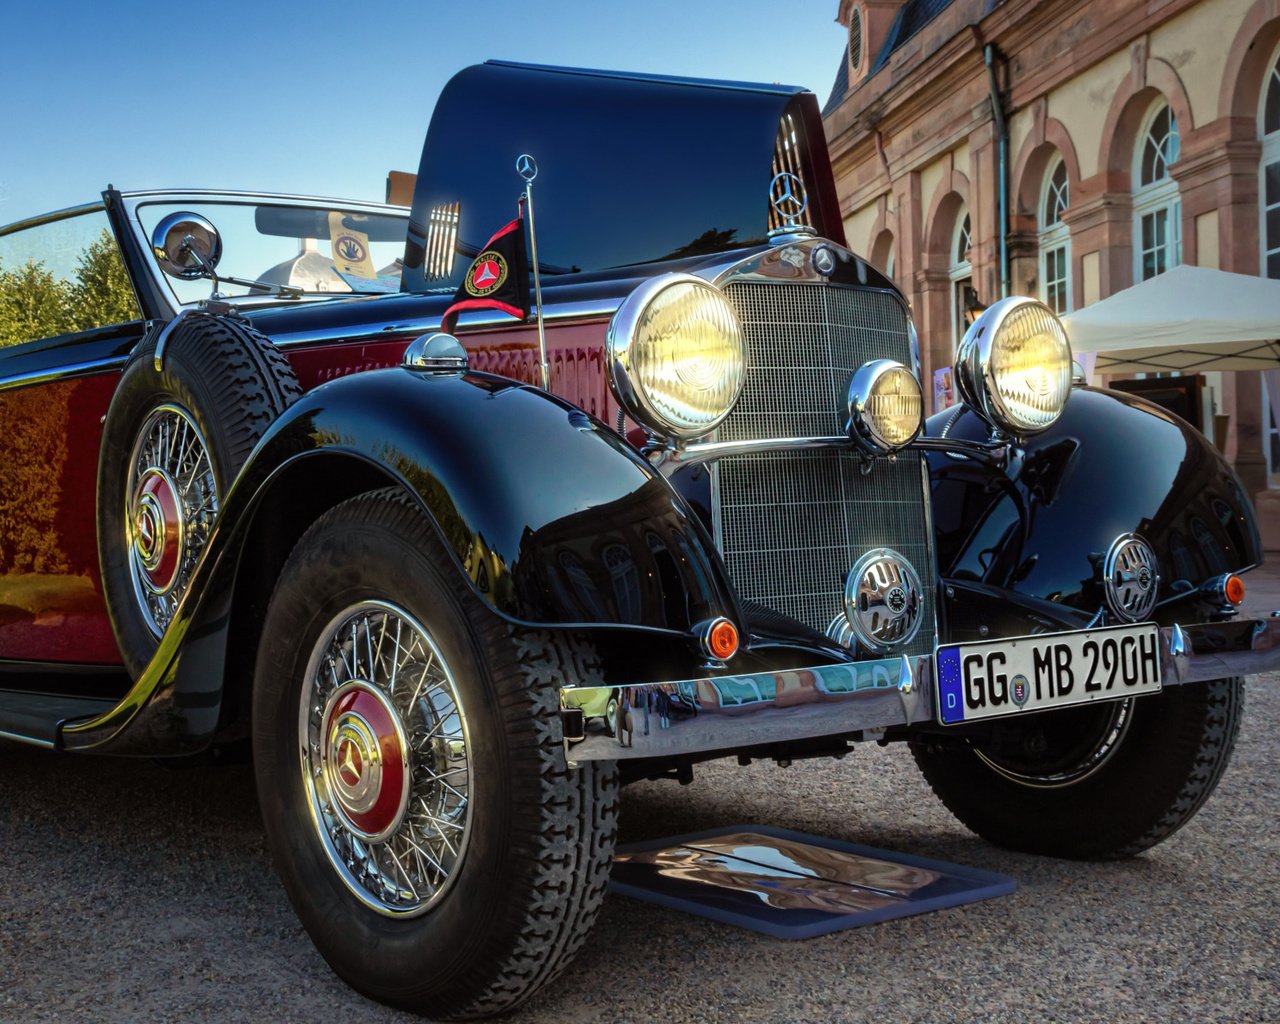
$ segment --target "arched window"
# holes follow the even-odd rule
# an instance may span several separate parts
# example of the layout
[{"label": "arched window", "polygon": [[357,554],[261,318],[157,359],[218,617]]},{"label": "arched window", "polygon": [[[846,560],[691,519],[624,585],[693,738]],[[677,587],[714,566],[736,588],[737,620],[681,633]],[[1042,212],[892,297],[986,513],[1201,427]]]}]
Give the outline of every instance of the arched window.
[{"label": "arched window", "polygon": [[892,280],[895,266],[895,240],[891,231],[885,229],[880,231],[872,241],[869,250],[871,263]]},{"label": "arched window", "polygon": [[1169,167],[1178,159],[1180,146],[1177,120],[1167,103],[1161,100],[1154,104],[1144,119],[1135,150],[1133,172],[1133,192],[1135,279],[1141,281],[1150,279],[1181,263],[1182,254],[1181,231],[1181,205],[1176,183],[1169,174]]},{"label": "arched window", "polygon": [[1060,157],[1051,164],[1044,181],[1039,208],[1039,223],[1040,283],[1041,298],[1055,313],[1062,314],[1071,310],[1070,265],[1070,242],[1068,227],[1061,219],[1069,204],[1069,186],[1065,162]]},{"label": "arched window", "polygon": [[963,205],[957,212],[949,255],[948,275],[952,283],[953,337],[953,351],[963,337],[969,322],[969,314],[976,303],[976,296],[972,284],[972,268],[970,257],[972,242],[971,219]]},{"label": "arched window", "polygon": [[1260,237],[1262,245],[1262,274],[1268,278],[1280,279],[1280,47],[1277,47],[1265,79],[1259,106],[1259,128],[1262,145],[1262,154],[1260,166]]},{"label": "arched window", "polygon": [[[1280,280],[1280,45],[1274,52],[1263,82],[1258,111],[1258,130],[1262,145],[1259,173],[1259,230],[1262,276]],[[1280,374],[1273,370],[1263,374],[1266,435],[1264,447],[1270,483],[1280,483],[1280,408]]]}]

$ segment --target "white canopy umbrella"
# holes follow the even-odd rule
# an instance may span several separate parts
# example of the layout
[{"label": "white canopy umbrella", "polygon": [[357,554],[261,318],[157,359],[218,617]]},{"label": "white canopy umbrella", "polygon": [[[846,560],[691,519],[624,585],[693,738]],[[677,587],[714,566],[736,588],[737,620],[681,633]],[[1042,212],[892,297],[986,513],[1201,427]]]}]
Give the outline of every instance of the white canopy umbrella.
[{"label": "white canopy umbrella", "polygon": [[1183,372],[1280,369],[1280,281],[1190,266],[1178,266],[1156,277],[1129,288],[1062,318],[1075,354],[1096,353],[1096,373]]}]

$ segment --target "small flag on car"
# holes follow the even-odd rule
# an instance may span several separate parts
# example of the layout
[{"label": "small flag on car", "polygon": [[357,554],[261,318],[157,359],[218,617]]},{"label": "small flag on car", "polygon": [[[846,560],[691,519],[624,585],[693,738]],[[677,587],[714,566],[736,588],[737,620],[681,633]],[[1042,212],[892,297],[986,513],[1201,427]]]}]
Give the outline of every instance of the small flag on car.
[{"label": "small flag on car", "polygon": [[529,312],[528,266],[524,231],[523,206],[516,218],[494,234],[467,268],[451,305],[445,312],[441,329],[446,333],[453,333],[459,315],[463,310],[494,309],[524,320]]}]

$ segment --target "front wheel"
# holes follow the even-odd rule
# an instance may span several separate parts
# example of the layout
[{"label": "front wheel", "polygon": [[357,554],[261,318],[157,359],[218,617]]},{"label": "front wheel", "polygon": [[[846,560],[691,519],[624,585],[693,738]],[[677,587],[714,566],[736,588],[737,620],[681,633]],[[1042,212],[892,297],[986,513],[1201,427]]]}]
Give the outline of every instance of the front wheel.
[{"label": "front wheel", "polygon": [[296,911],[320,951],[340,976],[374,999],[439,1018],[475,1018],[510,1009],[558,974],[581,945],[603,899],[616,825],[618,781],[612,764],[567,768],[562,747],[557,690],[566,677],[586,679],[596,668],[591,650],[546,633],[513,632],[471,593],[423,515],[404,498],[386,490],[349,500],[320,518],[300,540],[282,572],[264,622],[253,699],[255,769],[269,846]]},{"label": "front wheel", "polygon": [[159,332],[153,332],[138,347],[127,363],[105,416],[98,471],[97,527],[104,597],[124,664],[135,679],[144,672],[190,585],[227,491],[260,437],[303,391],[286,358],[266,337],[238,318],[192,312],[174,325],[158,369],[155,364]]},{"label": "front wheel", "polygon": [[1006,848],[1073,859],[1110,859],[1131,856],[1164,840],[1193,817],[1221,779],[1236,741],[1243,704],[1243,681],[1237,677],[1172,687],[1158,695],[1066,709],[996,722],[982,741],[926,736],[913,738],[910,745],[917,764],[938,797],[961,822],[981,836]]}]

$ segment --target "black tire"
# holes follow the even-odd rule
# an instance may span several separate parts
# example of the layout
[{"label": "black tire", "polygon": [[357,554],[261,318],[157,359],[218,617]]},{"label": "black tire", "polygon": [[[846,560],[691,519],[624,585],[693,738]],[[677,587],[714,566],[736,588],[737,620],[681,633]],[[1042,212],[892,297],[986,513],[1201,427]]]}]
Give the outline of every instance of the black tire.
[{"label": "black tire", "polygon": [[967,744],[930,737],[915,737],[910,744],[915,760],[937,796],[962,823],[987,840],[1010,849],[1065,858],[1100,860],[1130,857],[1166,839],[1191,819],[1217,785],[1229,761],[1237,737],[1244,700],[1240,677],[1171,687],[1157,696],[1071,709],[1000,723],[989,742]]},{"label": "black tire", "polygon": [[[565,678],[588,678],[599,669],[591,649],[544,632],[514,631],[474,596],[421,511],[393,491],[377,491],[346,501],[322,516],[302,537],[282,571],[266,615],[256,668],[253,701],[253,738],[256,776],[269,847],[292,904],[320,952],[339,976],[372,999],[437,1018],[461,1019],[487,1016],[512,1008],[555,977],[581,947],[603,901],[616,830],[618,791],[616,766],[592,762],[570,771],[563,752],[558,689]],[[374,636],[378,607],[427,633],[460,715],[444,712],[430,734],[445,720],[466,745],[466,811],[456,860],[439,885],[423,886],[442,872],[421,871],[411,893],[392,894],[371,875],[345,877],[334,853],[347,849],[333,800],[322,801],[319,779],[347,770],[339,744],[327,762],[306,733],[314,764],[307,779],[297,760],[304,723],[318,713],[329,659],[320,652],[349,649],[325,642],[345,636],[348,611],[366,615],[360,636]],[[416,805],[420,780],[434,794],[435,755],[414,755],[408,805]],[[334,675],[316,737],[336,735],[329,710],[344,687],[363,687],[353,672],[342,682]],[[420,706],[415,696],[395,699],[409,750],[419,749],[408,717]],[[401,825],[383,841],[364,844],[381,867],[383,849],[400,841]],[[388,678],[388,665],[370,647],[368,677]],[[413,897],[430,886],[438,895],[416,911]],[[417,916],[395,915],[400,898]],[[410,831],[426,847],[430,825],[417,833]],[[443,847],[430,851],[444,864]]]},{"label": "black tire", "polygon": [[[251,450],[269,426],[303,391],[287,360],[267,338],[240,319],[196,313],[185,316],[166,340],[161,371],[154,369],[156,331],[143,341],[128,362],[107,411],[98,466],[97,525],[101,571],[106,602],[124,663],[135,679],[145,670],[184,590],[220,503]],[[209,472],[177,497],[183,506],[183,542],[173,544],[178,564],[171,586],[152,580],[144,566],[139,538],[135,446],[146,447],[140,433],[164,429],[164,421],[183,427],[184,418],[207,453]]]}]

